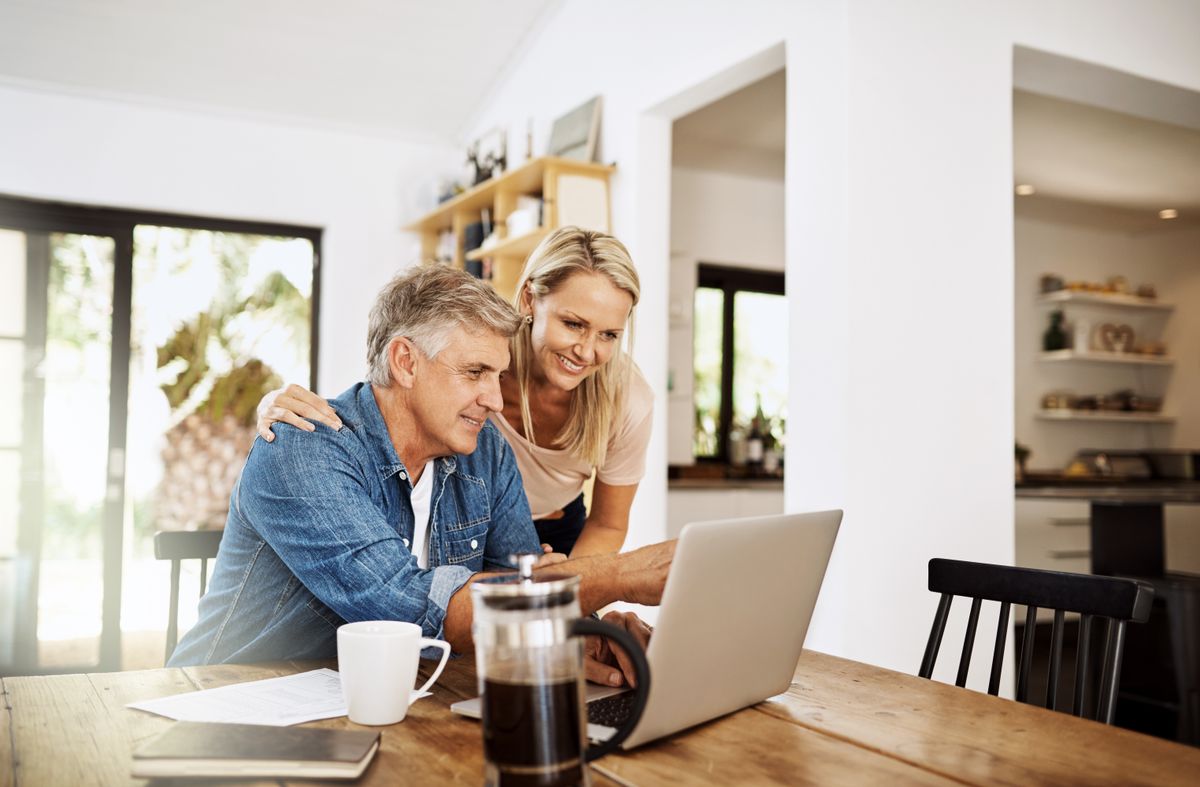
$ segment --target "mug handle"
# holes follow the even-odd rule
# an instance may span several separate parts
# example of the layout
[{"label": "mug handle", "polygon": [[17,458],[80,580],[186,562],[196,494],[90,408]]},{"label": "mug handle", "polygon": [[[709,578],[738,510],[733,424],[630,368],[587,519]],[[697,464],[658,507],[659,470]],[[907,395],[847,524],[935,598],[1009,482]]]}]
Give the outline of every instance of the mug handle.
[{"label": "mug handle", "polygon": [[642,716],[649,694],[651,677],[649,667],[642,649],[636,640],[626,631],[610,624],[588,617],[575,620],[571,630],[571,636],[598,635],[608,637],[616,641],[634,663],[637,683],[636,694],[630,717],[622,727],[609,739],[599,744],[589,746],[584,753],[584,760],[589,762],[614,751],[633,731]]},{"label": "mug handle", "polygon": [[439,640],[427,638],[421,638],[420,645],[422,650],[427,647],[434,647],[442,650],[442,656],[439,664],[431,676],[420,689],[416,690],[420,693],[427,691],[431,685],[435,682],[442,672],[450,655],[450,645],[446,642]]}]

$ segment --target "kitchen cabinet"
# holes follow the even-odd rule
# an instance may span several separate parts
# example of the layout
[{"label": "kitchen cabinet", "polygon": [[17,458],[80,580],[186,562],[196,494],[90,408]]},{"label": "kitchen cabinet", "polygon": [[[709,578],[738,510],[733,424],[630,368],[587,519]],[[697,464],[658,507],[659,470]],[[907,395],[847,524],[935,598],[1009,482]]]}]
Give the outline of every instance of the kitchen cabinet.
[{"label": "kitchen cabinet", "polygon": [[[1089,505],[1087,501],[1030,500],[1018,498],[1015,502],[1015,565],[1030,568],[1077,573],[1090,573],[1090,518]],[[1038,623],[1053,621],[1053,610],[1038,610]]]}]

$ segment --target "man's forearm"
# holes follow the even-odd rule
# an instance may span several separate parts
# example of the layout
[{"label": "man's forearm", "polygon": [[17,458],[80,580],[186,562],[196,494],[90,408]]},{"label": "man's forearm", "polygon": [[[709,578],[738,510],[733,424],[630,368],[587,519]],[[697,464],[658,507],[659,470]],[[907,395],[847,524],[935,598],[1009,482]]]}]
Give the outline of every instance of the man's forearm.
[{"label": "man's forearm", "polygon": [[[535,570],[535,574],[573,574],[580,577],[579,603],[582,614],[589,614],[615,601],[624,601],[652,605],[659,603],[669,567],[673,556],[675,542],[670,541],[626,553],[573,559]],[[474,581],[487,575],[477,574],[451,596],[443,624],[444,636],[455,652],[464,652],[471,648],[472,603],[469,588]]]},{"label": "man's forearm", "polygon": [[[570,574],[580,576],[579,600],[582,614],[587,615],[615,601],[623,600],[619,584],[619,560],[615,554],[595,557],[567,560],[549,567],[535,570],[535,574]],[[455,652],[464,652],[472,647],[471,629],[473,620],[473,607],[470,586],[477,580],[493,574],[478,573],[451,596],[443,624],[443,636]]]}]

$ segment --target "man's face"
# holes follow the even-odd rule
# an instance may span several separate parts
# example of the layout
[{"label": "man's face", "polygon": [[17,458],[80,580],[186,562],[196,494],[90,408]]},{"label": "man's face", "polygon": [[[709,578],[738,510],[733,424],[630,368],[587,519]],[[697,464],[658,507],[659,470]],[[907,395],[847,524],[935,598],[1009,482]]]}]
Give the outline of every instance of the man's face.
[{"label": "man's face", "polygon": [[429,359],[418,350],[414,358],[414,381],[410,399],[413,413],[427,451],[432,456],[443,456],[456,453],[469,454],[475,450],[479,432],[489,415],[502,409],[499,377],[509,364],[508,339],[490,332],[472,334],[460,327],[454,330],[446,347],[433,359]]}]

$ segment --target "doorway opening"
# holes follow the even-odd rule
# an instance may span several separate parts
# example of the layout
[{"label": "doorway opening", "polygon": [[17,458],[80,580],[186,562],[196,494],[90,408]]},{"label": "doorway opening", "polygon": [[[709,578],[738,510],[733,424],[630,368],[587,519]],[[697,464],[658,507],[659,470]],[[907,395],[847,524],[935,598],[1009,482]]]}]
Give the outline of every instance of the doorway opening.
[{"label": "doorway opening", "polygon": [[777,50],[778,61],[732,85],[727,76],[722,93],[672,119],[671,136],[667,439],[669,467],[666,537],[673,537],[690,521],[783,512],[788,366],[785,284],[784,174],[786,130],[786,74],[781,47]]}]

